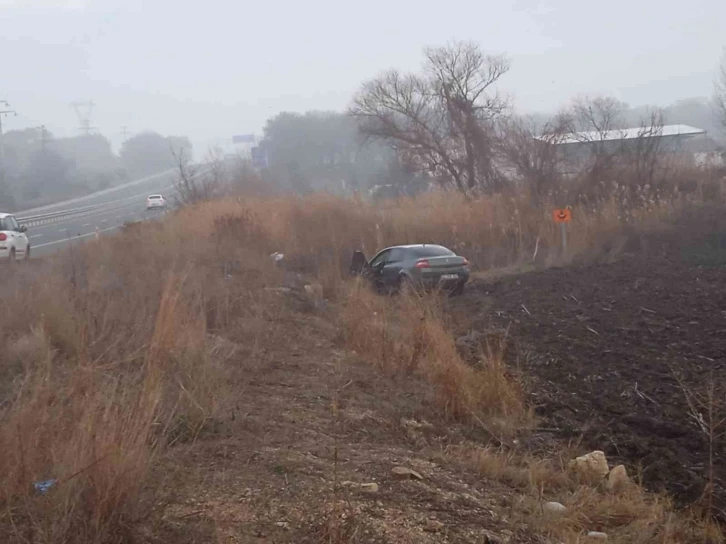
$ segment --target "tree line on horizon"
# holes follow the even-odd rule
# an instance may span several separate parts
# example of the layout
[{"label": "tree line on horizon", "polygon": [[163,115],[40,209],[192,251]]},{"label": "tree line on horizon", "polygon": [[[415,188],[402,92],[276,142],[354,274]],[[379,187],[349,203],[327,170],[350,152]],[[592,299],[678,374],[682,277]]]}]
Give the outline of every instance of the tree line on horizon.
[{"label": "tree line on horizon", "polygon": [[0,198],[3,210],[20,210],[67,198],[71,198],[111,187],[130,180],[163,171],[174,167],[174,158],[172,152],[191,154],[192,145],[187,137],[165,136],[149,131],[132,136],[123,143],[118,154],[114,153],[110,141],[100,133],[63,138],[57,138],[44,128],[27,128],[22,130],[11,130],[3,135],[4,150],[3,165],[4,180],[0,180]]},{"label": "tree line on horizon", "polygon": [[[578,98],[557,113],[521,115],[500,89],[511,66],[505,56],[488,55],[472,42],[458,42],[425,50],[423,69],[409,74],[390,70],[364,83],[346,112],[327,111],[283,112],[267,121],[261,146],[267,151],[270,180],[294,191],[367,189],[375,185],[396,185],[404,195],[434,184],[469,194],[494,191],[524,181],[537,192],[545,191],[560,171],[559,158],[551,144],[558,143],[564,135],[589,132],[593,140],[604,137],[606,132],[633,127],[641,129],[643,136],[654,135],[664,124],[686,124],[706,131],[712,145],[723,150],[726,138],[726,67],[722,67],[712,98],[688,98],[663,108],[646,106],[632,107],[609,96]],[[594,140],[590,147],[595,151],[582,176],[592,182],[629,175],[649,184],[661,178],[659,138],[642,138],[635,146],[614,149]]]},{"label": "tree line on horizon", "polygon": [[[664,108],[633,107],[607,96],[576,99],[558,113],[522,115],[502,92],[502,84],[511,67],[505,55],[487,55],[473,42],[454,42],[445,46],[425,49],[423,69],[412,74],[389,70],[363,83],[347,111],[281,112],[266,121],[260,146],[268,156],[268,167],[262,172],[264,180],[277,188],[301,194],[322,190],[344,193],[366,191],[375,186],[393,187],[397,193],[413,195],[433,185],[452,188],[468,195],[497,191],[516,183],[526,183],[536,194],[549,189],[562,170],[554,146],[566,133],[587,132],[593,134],[593,157],[580,177],[597,182],[627,176],[648,184],[655,182],[659,165],[657,139],[644,139],[635,149],[611,149],[596,140],[608,131],[639,126],[645,136],[666,124],[686,124],[705,130],[716,145],[726,146],[726,59],[719,69],[712,98],[687,98]],[[82,195],[177,166],[192,156],[192,145],[186,136],[165,136],[149,131],[130,137],[115,155],[108,139],[98,133],[58,139],[40,127],[7,132],[4,136],[4,181],[0,179],[0,198],[4,209],[15,210]]]}]

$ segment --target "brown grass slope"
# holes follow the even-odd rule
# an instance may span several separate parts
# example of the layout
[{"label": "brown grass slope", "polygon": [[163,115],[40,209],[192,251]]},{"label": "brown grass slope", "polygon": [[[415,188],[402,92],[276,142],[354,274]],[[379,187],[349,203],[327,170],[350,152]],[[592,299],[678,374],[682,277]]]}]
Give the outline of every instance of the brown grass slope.
[{"label": "brown grass slope", "polygon": [[[672,511],[668,501],[634,488],[620,496],[577,482],[566,474],[558,454],[548,461],[531,458],[519,444],[535,423],[524,398],[523,376],[504,364],[497,345],[480,351],[474,365],[460,357],[437,298],[382,299],[344,278],[349,253],[357,247],[369,252],[392,243],[439,241],[469,256],[478,267],[521,264],[536,259],[557,260],[557,234],[544,207],[532,207],[524,196],[498,197],[472,202],[440,194],[382,209],[359,201],[315,195],[307,198],[228,199],[181,210],[158,224],[136,225],[105,241],[83,245],[32,270],[9,272],[2,288],[0,327],[5,348],[0,355],[0,531],[8,542],[581,542],[588,530],[605,530],[615,542],[703,542],[710,525]],[[613,258],[622,229],[661,223],[694,203],[675,198],[624,209],[614,197],[591,209],[576,208],[570,244],[573,256],[584,255],[608,241],[607,253]],[[420,472],[423,480],[396,481],[390,471],[400,465]],[[554,518],[542,510],[543,500],[559,500],[568,507],[566,515]],[[322,284],[325,300],[298,287],[316,281]],[[287,270],[274,266],[267,256],[273,251],[284,252]],[[35,481],[56,480],[46,494],[33,489]]]}]

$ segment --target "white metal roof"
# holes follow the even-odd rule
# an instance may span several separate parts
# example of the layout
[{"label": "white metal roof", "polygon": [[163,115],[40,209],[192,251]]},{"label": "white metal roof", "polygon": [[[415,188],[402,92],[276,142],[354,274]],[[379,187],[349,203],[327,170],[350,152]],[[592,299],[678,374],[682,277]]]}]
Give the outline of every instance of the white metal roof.
[{"label": "white metal roof", "polygon": [[[685,136],[689,135],[706,134],[705,130],[682,124],[676,124],[674,125],[665,125],[661,127],[640,127],[617,130],[607,131],[602,134],[596,131],[571,133],[564,135],[562,139],[555,141],[559,144],[584,143],[602,141],[622,140],[635,139],[641,137]],[[541,135],[538,139],[544,139]]]}]

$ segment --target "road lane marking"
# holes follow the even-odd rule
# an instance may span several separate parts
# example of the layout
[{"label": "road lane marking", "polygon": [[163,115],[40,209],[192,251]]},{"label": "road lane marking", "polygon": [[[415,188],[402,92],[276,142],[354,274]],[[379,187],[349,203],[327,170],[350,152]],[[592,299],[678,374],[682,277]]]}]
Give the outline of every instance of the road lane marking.
[{"label": "road lane marking", "polygon": [[83,224],[82,227],[87,227],[92,225],[89,223],[85,224]]},{"label": "road lane marking", "polygon": [[[105,195],[120,191],[162,177],[167,176],[173,173],[176,169],[172,168],[171,169],[117,186],[79,197],[27,210],[21,213],[39,212],[68,205],[74,203],[92,200]],[[211,169],[201,172],[206,173]],[[138,195],[150,193],[144,193],[138,193]],[[112,199],[112,201],[120,199]]]},{"label": "road lane marking", "polygon": [[31,239],[34,238],[42,237],[44,235],[42,234],[34,234],[36,235],[31,235],[29,236]]},{"label": "road lane marking", "polygon": [[68,231],[68,228],[62,228],[64,229],[59,229],[59,232],[63,232]]},{"label": "road lane marking", "polygon": [[101,220],[101,223],[107,223],[108,221],[108,219],[105,219]]},{"label": "road lane marking", "polygon": [[[33,246],[34,249],[36,249],[57,244],[71,242],[78,239],[85,238],[96,235],[96,232],[86,233],[88,234],[79,235],[69,239],[64,239],[52,242],[50,242]],[[100,229],[98,232],[99,234],[105,232],[121,228],[121,226],[108,227],[110,228]]]}]

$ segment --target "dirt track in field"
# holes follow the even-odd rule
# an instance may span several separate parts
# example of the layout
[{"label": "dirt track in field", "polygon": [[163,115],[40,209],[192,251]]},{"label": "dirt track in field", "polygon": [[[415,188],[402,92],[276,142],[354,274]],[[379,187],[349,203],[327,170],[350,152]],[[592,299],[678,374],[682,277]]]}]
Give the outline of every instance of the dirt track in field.
[{"label": "dirt track in field", "polygon": [[[687,263],[682,259],[661,257],[656,259],[630,258],[614,264],[545,270],[471,285],[468,295],[453,302],[453,310],[471,330],[508,329],[510,357],[531,379],[532,399],[546,426],[555,428],[555,434],[566,439],[582,437],[584,447],[603,450],[613,462],[623,462],[633,471],[641,470],[644,484],[653,490],[668,490],[681,504],[698,500],[704,488],[707,465],[707,438],[692,415],[683,389],[702,393],[712,380],[720,389],[721,417],[726,416],[726,323],[726,267],[701,268]],[[726,504],[726,491],[722,486],[726,476],[723,440],[716,447],[716,491],[721,508]]]}]

